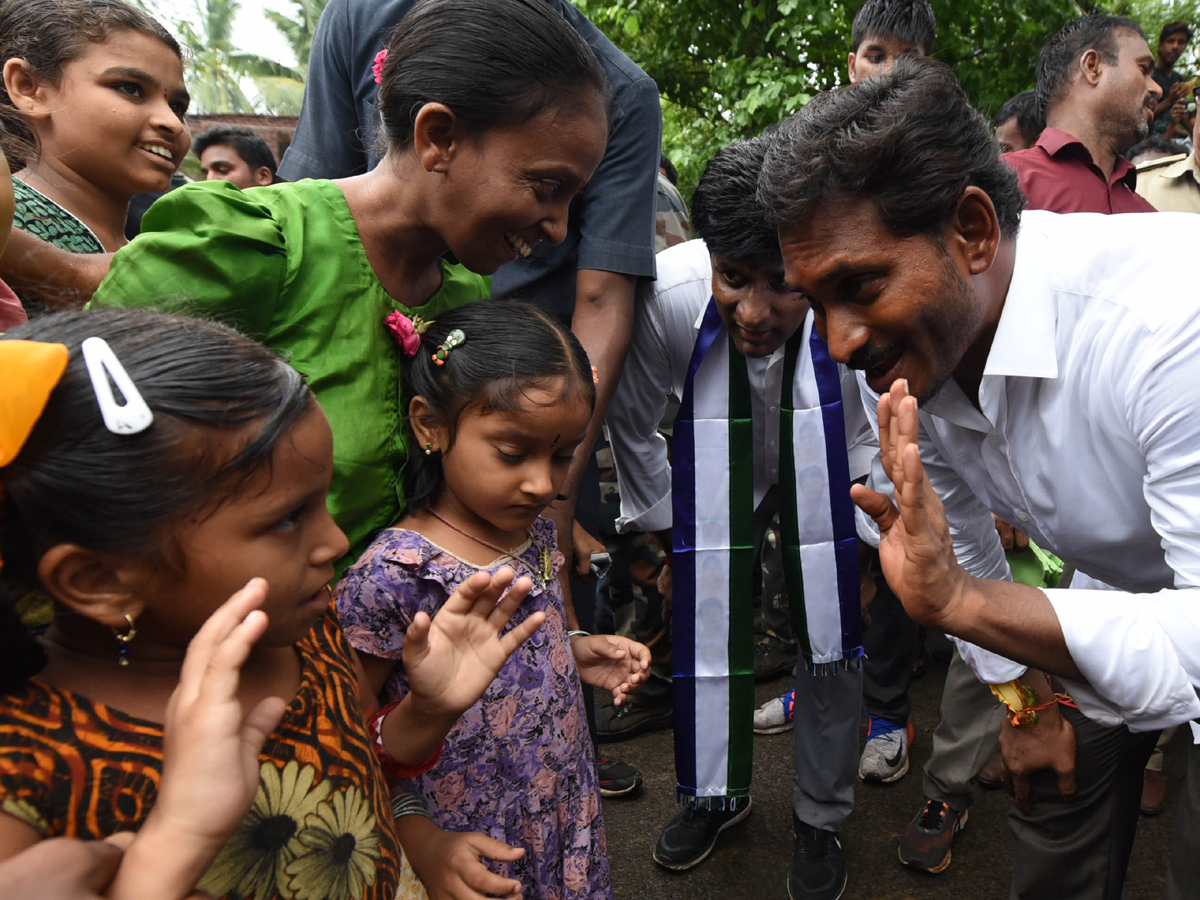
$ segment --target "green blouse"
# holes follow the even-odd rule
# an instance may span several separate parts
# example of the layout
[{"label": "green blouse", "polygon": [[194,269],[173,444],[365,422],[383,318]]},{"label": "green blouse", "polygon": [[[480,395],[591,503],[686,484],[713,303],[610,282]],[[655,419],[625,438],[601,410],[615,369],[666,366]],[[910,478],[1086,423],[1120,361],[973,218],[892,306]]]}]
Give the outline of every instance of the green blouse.
[{"label": "green blouse", "polygon": [[443,261],[443,283],[438,292],[421,306],[409,309],[392,298],[372,271],[343,194],[332,181],[307,180],[241,191],[223,180],[188,185],[161,197],[144,216],[141,235],[114,256],[110,272],[93,297],[91,307],[153,306],[172,312],[218,318],[286,354],[291,365],[304,375],[330,422],[334,443],[334,475],[327,506],[350,540],[351,552],[338,563],[339,571],[359,556],[376,532],[395,523],[404,507],[403,473],[409,454],[401,424],[401,353],[382,322],[393,309],[431,319],[443,311],[490,296],[490,279]]}]

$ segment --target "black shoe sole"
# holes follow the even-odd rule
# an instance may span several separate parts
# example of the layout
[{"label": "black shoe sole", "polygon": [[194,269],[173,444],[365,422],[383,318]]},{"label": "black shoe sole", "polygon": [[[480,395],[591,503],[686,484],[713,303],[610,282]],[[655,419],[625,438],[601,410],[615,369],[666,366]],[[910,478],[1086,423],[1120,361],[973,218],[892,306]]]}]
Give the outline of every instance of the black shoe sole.
[{"label": "black shoe sole", "polygon": [[670,863],[662,860],[658,857],[657,848],[652,855],[655,863],[671,871],[685,871],[698,865],[706,859],[712,852],[721,833],[727,829],[745,820],[753,808],[752,798],[745,808],[733,818],[721,825],[708,845],[699,856],[681,863]]},{"label": "black shoe sole", "polygon": [[[842,882],[836,894],[828,900],[839,900],[843,895],[848,882],[848,873],[844,873]],[[789,900],[797,900],[792,891],[791,881],[790,876],[787,882],[787,889]]]}]

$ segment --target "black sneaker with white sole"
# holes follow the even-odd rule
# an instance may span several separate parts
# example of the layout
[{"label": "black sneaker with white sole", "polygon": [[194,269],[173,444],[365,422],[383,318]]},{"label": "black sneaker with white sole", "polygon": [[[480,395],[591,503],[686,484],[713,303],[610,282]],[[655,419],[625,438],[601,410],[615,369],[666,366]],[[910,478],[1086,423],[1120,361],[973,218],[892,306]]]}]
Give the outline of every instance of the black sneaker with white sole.
[{"label": "black sneaker with white sole", "polygon": [[599,756],[597,760],[598,780],[601,797],[623,797],[633,794],[642,784],[642,778],[639,772],[632,766],[619,760]]},{"label": "black sneaker with white sole", "polygon": [[736,810],[717,810],[686,806],[661,832],[653,853],[653,860],[663,867],[673,870],[686,870],[699,864],[710,854],[720,833],[726,829],[744,820],[752,810],[752,799],[747,798],[745,805]]}]

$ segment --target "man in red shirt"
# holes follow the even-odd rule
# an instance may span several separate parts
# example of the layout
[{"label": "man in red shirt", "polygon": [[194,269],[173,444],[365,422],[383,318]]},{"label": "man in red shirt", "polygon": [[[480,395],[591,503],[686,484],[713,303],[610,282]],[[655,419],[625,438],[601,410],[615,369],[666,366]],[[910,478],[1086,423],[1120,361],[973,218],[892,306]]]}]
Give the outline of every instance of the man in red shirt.
[{"label": "man in red shirt", "polygon": [[1064,213],[1079,212],[1117,213],[1154,211],[1153,207],[1135,192],[1136,173],[1133,165],[1120,154],[1147,136],[1161,89],[1153,78],[1155,60],[1141,27],[1131,19],[1114,16],[1089,16],[1072,20],[1041,49],[1037,72],[1037,95],[1045,110],[1046,127],[1033,148],[1004,154],[1003,159],[1016,171],[1030,208]]}]

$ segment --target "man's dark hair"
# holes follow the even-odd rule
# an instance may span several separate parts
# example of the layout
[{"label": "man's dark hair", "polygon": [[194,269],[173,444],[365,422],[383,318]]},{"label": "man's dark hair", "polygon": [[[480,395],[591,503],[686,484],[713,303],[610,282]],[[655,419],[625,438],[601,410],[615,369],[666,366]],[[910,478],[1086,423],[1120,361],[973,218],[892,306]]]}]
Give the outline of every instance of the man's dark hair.
[{"label": "man's dark hair", "polygon": [[1185,36],[1185,40],[1190,42],[1192,35],[1192,30],[1188,23],[1181,21],[1173,21],[1164,25],[1160,33],[1159,42],[1160,44],[1172,36],[1178,33],[1183,33]]},{"label": "man's dark hair", "polygon": [[673,186],[678,186],[678,172],[675,166],[669,158],[664,154],[660,154],[660,162],[659,167]]},{"label": "man's dark hair", "polygon": [[1126,29],[1146,39],[1146,35],[1138,23],[1127,17],[1104,15],[1090,15],[1069,20],[1059,32],[1048,40],[1039,53],[1036,84],[1038,101],[1044,117],[1050,104],[1066,95],[1077,74],[1077,65],[1082,55],[1089,50],[1095,50],[1105,65],[1116,65],[1119,55],[1119,48],[1115,31],[1119,29]]},{"label": "man's dark hair", "polygon": [[1170,156],[1188,153],[1187,148],[1183,143],[1168,139],[1162,134],[1152,134],[1131,147],[1122,154],[1123,157],[1132,161],[1136,157],[1144,153],[1156,151]]},{"label": "man's dark hair", "polygon": [[853,21],[851,38],[852,48],[856,53],[865,40],[872,38],[884,39],[894,38],[919,47],[926,56],[932,53],[936,36],[936,22],[934,14],[927,0],[868,0],[857,12]]},{"label": "man's dark hair", "polygon": [[870,198],[877,206],[882,223],[897,237],[927,235],[939,240],[946,225],[954,220],[964,189],[976,185],[990,197],[1005,235],[1015,235],[1025,203],[1015,172],[1001,161],[988,121],[972,107],[949,66],[923,57],[900,58],[891,73],[819,95],[772,133],[759,180],[758,195],[772,224],[780,228],[818,215],[837,215],[845,202]]},{"label": "man's dark hair", "polygon": [[782,257],[776,231],[758,200],[757,187],[769,138],[764,135],[747,140],[735,141],[721,150],[710,159],[694,192],[691,209],[691,222],[694,232],[705,241],[709,251],[733,261],[755,264],[768,264],[781,261]]},{"label": "man's dark hair", "polygon": [[247,164],[252,172],[261,167],[267,166],[274,180],[277,164],[269,146],[264,138],[247,128],[234,126],[216,126],[195,137],[192,148],[198,159],[209,146],[226,146],[234,150]]},{"label": "man's dark hair", "polygon": [[1034,146],[1045,126],[1044,115],[1037,99],[1036,91],[1031,89],[1022,92],[1012,97],[1003,104],[993,119],[993,127],[998,127],[1009,119],[1015,119],[1017,127],[1028,146]]}]

